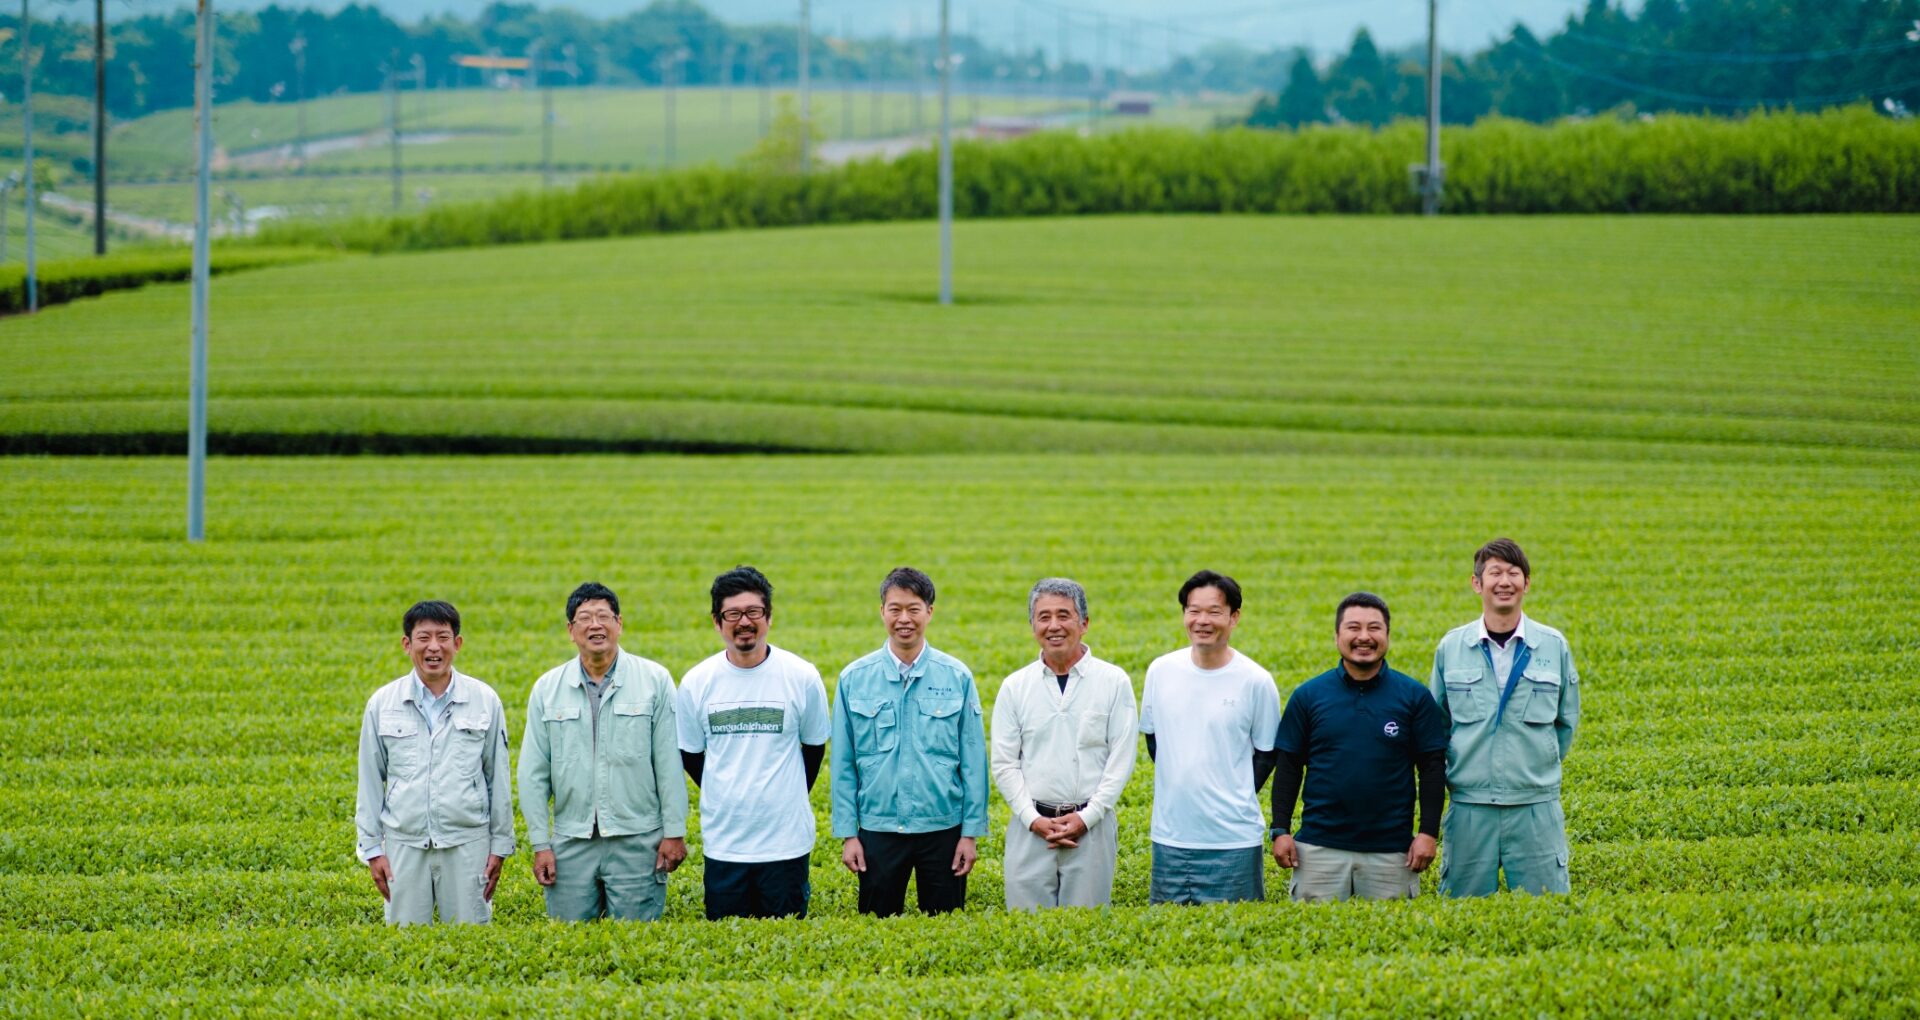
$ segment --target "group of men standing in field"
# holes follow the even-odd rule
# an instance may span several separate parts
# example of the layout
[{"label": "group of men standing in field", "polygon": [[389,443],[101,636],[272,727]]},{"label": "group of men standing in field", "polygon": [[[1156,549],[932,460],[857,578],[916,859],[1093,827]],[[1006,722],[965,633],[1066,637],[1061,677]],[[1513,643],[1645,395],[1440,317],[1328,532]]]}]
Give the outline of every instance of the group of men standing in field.
[{"label": "group of men standing in field", "polygon": [[[1444,896],[1479,896],[1499,889],[1566,893],[1569,855],[1559,797],[1560,770],[1578,722],[1578,677],[1563,635],[1522,613],[1531,567],[1517,544],[1500,538],[1476,551],[1472,580],[1483,614],[1440,640],[1428,684],[1387,667],[1391,611],[1379,596],[1357,591],[1335,610],[1336,667],[1295,688],[1283,711],[1271,673],[1231,646],[1243,595],[1232,577],[1201,570],[1178,591],[1189,645],[1150,664],[1137,710],[1128,673],[1089,651],[1086,591],[1063,577],[1038,581],[1028,599],[1038,657],[1003,680],[995,701],[991,744],[974,676],[961,661],[927,644],[936,591],[927,575],[905,566],[889,573],[879,589],[886,644],[842,669],[831,703],[817,668],[770,642],[774,588],[757,569],[738,566],[712,582],[711,617],[724,649],[690,669],[677,689],[664,666],[621,649],[620,599],[602,584],[582,584],[567,600],[567,629],[579,654],[541,676],[531,691],[517,774],[521,804],[549,916],[564,920],[660,918],[669,875],[686,859],[687,777],[699,788],[706,916],[805,916],[816,827],[809,795],[831,747],[831,828],[865,914],[901,914],[910,878],[925,913],[960,909],[987,825],[990,779],[1010,807],[1002,870],[1009,909],[1109,904],[1117,860],[1117,804],[1134,768],[1136,731],[1154,763],[1150,902],[1197,903],[1263,899],[1265,851],[1291,874],[1295,899],[1411,898],[1445,840],[1439,887]],[[415,668],[371,696],[359,735],[358,846],[393,924],[488,920],[503,861],[514,849],[506,716],[495,692],[452,666],[461,644],[458,610],[444,602],[420,602],[405,613],[403,644]],[[1270,828],[1257,798],[1272,776]]]}]

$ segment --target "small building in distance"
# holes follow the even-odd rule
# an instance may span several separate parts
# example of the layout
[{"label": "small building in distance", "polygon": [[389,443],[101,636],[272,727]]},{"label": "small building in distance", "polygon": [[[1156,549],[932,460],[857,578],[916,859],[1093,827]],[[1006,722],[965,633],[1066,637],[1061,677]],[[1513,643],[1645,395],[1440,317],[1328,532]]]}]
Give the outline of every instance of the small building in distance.
[{"label": "small building in distance", "polygon": [[986,116],[976,120],[974,126],[975,137],[986,139],[1013,139],[1034,133],[1044,129],[1046,125],[1040,118],[1015,116]]},{"label": "small building in distance", "polygon": [[1108,107],[1113,114],[1125,116],[1151,116],[1156,97],[1151,93],[1136,91],[1120,91],[1112,93],[1108,96]]}]

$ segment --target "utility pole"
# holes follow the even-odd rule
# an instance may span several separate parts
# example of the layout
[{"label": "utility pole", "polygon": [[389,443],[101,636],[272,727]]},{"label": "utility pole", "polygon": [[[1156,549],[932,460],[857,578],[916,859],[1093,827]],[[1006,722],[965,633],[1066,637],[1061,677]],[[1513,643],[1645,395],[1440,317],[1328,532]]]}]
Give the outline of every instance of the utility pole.
[{"label": "utility pole", "polygon": [[800,0],[800,27],[798,43],[798,93],[800,112],[801,141],[800,146],[800,169],[803,174],[810,171],[811,151],[810,42],[811,31],[810,0]]},{"label": "utility pole", "polygon": [[212,141],[211,107],[214,13],[211,0],[198,0],[195,64],[195,131],[198,156],[194,242],[192,256],[192,349],[190,366],[188,541],[197,543],[205,539],[205,473],[207,449],[208,332],[209,228],[210,201],[209,188]]},{"label": "utility pole", "polygon": [[950,0],[940,0],[940,153],[938,171],[938,196],[940,251],[939,303],[944,306],[952,304],[952,254],[953,174],[950,107],[953,59],[951,55],[949,21]]},{"label": "utility pole", "polygon": [[23,88],[22,95],[25,200],[26,283],[28,312],[36,312],[38,307],[37,271],[35,235],[36,177],[34,165],[32,98],[33,56],[31,41],[29,0],[22,0],[21,35]]},{"label": "utility pole", "polygon": [[767,54],[764,44],[756,42],[754,53],[756,79],[758,86],[758,100],[759,134],[761,138],[766,138],[770,127],[770,84],[768,80],[768,63]]},{"label": "utility pole", "polygon": [[869,120],[869,135],[876,138],[882,136],[884,129],[882,118],[883,95],[881,81],[883,68],[881,60],[880,48],[876,42],[868,57],[868,67],[870,91]]},{"label": "utility pole", "polygon": [[94,250],[97,257],[107,254],[105,138],[107,126],[105,96],[106,41],[104,22],[104,0],[95,0],[94,53],[94,80],[95,87],[93,149],[94,191]]},{"label": "utility pole", "polygon": [[553,141],[554,119],[552,89],[546,69],[546,49],[545,40],[538,40],[534,45],[535,55],[531,62],[530,68],[535,77],[535,84],[541,91],[542,159],[543,187],[550,188],[553,183]]},{"label": "utility pole", "polygon": [[1108,18],[1102,13],[1097,23],[1096,46],[1096,59],[1090,73],[1089,108],[1089,116],[1097,129],[1102,118],[1103,96],[1108,69],[1107,43],[1108,33]]},{"label": "utility pole", "polygon": [[392,193],[392,211],[397,214],[403,209],[403,175],[401,151],[397,69],[393,63],[399,58],[396,52],[391,54],[388,62],[384,65],[387,114],[390,143]]},{"label": "utility pole", "polygon": [[1437,12],[1438,0],[1429,0],[1428,40],[1427,121],[1427,152],[1422,184],[1423,214],[1431,216],[1438,214],[1442,194],[1443,172],[1440,156],[1441,55],[1437,34]]},{"label": "utility pole", "polygon": [[0,265],[4,265],[8,259],[7,249],[8,245],[7,219],[12,192],[21,184],[23,175],[17,170],[8,174],[4,179],[0,179]]},{"label": "utility pole", "polygon": [[1068,61],[1069,29],[1068,12],[1063,7],[1058,14],[1058,44],[1057,61],[1059,72],[1056,87],[1060,108],[1065,112],[1068,103],[1067,67]]},{"label": "utility pole", "polygon": [[[981,116],[981,99],[979,83],[977,77],[965,86],[969,104],[969,122],[977,125]],[[980,39],[975,9],[969,7],[968,14],[967,38],[976,49],[980,47]]]},{"label": "utility pole", "polygon": [[909,45],[913,60],[911,125],[913,134],[917,137],[921,135],[924,129],[923,96],[925,54],[920,35],[919,19],[917,9],[911,20]]},{"label": "utility pole", "polygon": [[306,41],[303,32],[297,32],[288,47],[294,56],[296,87],[296,133],[292,153],[298,172],[305,173],[307,128],[306,89]]},{"label": "utility pole", "polygon": [[679,67],[691,54],[683,47],[658,57],[663,88],[664,114],[664,168],[671,168],[676,161],[677,123],[676,86]]}]

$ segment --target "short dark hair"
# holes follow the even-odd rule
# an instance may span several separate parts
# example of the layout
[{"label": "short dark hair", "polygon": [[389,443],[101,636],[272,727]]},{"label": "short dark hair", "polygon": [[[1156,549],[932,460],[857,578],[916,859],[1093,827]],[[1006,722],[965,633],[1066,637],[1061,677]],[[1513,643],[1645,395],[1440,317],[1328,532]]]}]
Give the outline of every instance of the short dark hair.
[{"label": "short dark hair", "polygon": [[580,585],[569,595],[566,606],[567,622],[571,624],[580,605],[591,600],[605,600],[616,617],[621,613],[618,597],[611,589],[600,583],[590,581]]},{"label": "short dark hair", "polygon": [[1242,605],[1242,591],[1237,582],[1231,577],[1209,570],[1201,570],[1193,575],[1184,582],[1179,591],[1179,604],[1185,610],[1190,595],[1194,590],[1205,587],[1212,587],[1221,591],[1231,611],[1238,613]]},{"label": "short dark hair", "polygon": [[1342,625],[1345,612],[1350,608],[1371,608],[1379,611],[1389,631],[1391,626],[1391,614],[1386,602],[1376,594],[1363,591],[1357,591],[1345,597],[1340,603],[1336,612],[1336,631]]},{"label": "short dark hair", "polygon": [[403,635],[410,638],[416,626],[423,622],[443,623],[449,625],[456,636],[460,635],[461,621],[459,612],[451,603],[441,600],[426,600],[415,603],[403,616]]},{"label": "short dark hair", "polygon": [[935,603],[935,587],[931,579],[924,573],[912,567],[902,566],[891,570],[881,584],[879,592],[881,601],[885,601],[887,592],[897,588],[908,592],[920,598],[930,607]]},{"label": "short dark hair", "polygon": [[1492,559],[1498,559],[1518,567],[1526,578],[1530,578],[1530,566],[1526,556],[1517,543],[1509,538],[1501,537],[1488,542],[1477,550],[1474,557],[1474,577],[1481,577],[1485,564]]},{"label": "short dark hair", "polygon": [[712,617],[716,620],[720,618],[723,602],[736,595],[744,593],[757,593],[762,596],[767,614],[771,616],[772,608],[773,588],[770,582],[762,573],[752,566],[740,565],[718,576],[711,585],[710,592]]}]

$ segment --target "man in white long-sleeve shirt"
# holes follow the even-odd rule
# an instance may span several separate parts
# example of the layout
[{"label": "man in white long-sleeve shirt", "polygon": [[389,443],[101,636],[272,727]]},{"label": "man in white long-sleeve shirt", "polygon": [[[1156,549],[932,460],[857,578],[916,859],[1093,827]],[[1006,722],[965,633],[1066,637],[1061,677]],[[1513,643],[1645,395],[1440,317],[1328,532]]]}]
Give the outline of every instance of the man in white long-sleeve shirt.
[{"label": "man in white long-sleeve shirt", "polygon": [[1131,680],[1124,670],[1093,655],[1083,641],[1089,620],[1083,586],[1062,577],[1038,581],[1029,595],[1029,619],[1040,650],[1040,658],[1005,678],[995,700],[990,764],[995,783],[1011,809],[1003,870],[1006,905],[1011,909],[1108,905],[1111,897],[1117,853],[1117,802],[1134,768],[1136,706]]}]

